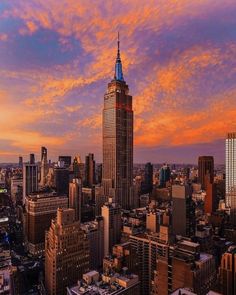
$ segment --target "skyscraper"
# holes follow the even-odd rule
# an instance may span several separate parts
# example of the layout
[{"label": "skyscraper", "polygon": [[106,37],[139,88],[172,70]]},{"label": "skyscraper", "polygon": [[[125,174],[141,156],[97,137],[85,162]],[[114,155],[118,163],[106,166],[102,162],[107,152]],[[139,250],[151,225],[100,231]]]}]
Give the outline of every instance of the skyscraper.
[{"label": "skyscraper", "polygon": [[165,165],[162,166],[160,170],[159,181],[160,179],[160,185],[161,187],[165,187],[166,186],[166,182],[170,181],[171,171],[169,166],[165,164]]},{"label": "skyscraper", "polygon": [[23,157],[21,156],[19,156],[19,168],[22,168],[23,166]]},{"label": "skyscraper", "polygon": [[23,204],[25,203],[25,199],[28,194],[39,191],[38,190],[38,166],[39,165],[35,164],[34,154],[30,154],[30,163],[25,163],[23,166]]},{"label": "skyscraper", "polygon": [[74,209],[75,211],[75,219],[81,221],[81,213],[82,195],[82,183],[81,179],[75,178],[77,179],[73,179],[72,183],[69,183],[69,207]]},{"label": "skyscraper", "polygon": [[213,183],[214,179],[214,158],[211,156],[200,156],[198,159],[198,177],[199,181],[201,184],[203,189],[206,189],[206,175],[209,174],[210,176],[210,182]]},{"label": "skyscraper", "polygon": [[152,192],[153,184],[153,165],[149,162],[145,164],[144,178],[144,182],[143,180],[141,187],[142,189],[142,193],[148,193]]},{"label": "skyscraper", "polygon": [[80,227],[80,222],[75,220],[75,213],[74,209],[57,209],[57,218],[51,222],[51,226],[45,237],[45,282],[47,294],[52,295],[66,295],[66,286],[71,286],[77,282],[78,280],[82,278],[83,273],[87,272],[89,268],[89,250],[88,241],[83,231]]},{"label": "skyscraper", "polygon": [[110,202],[103,205],[102,210],[102,215],[104,222],[104,255],[106,255],[110,254],[114,245],[120,242],[121,232],[121,210],[120,206],[115,203]]},{"label": "skyscraper", "polygon": [[227,134],[226,144],[226,206],[231,209],[230,210],[230,214],[231,220],[235,225],[236,223],[236,132],[232,133]]},{"label": "skyscraper", "polygon": [[48,164],[47,161],[47,151],[46,147],[41,147],[41,167],[40,184],[41,186],[45,186],[46,182],[47,170],[48,166],[46,165]]},{"label": "skyscraper", "polygon": [[85,186],[90,187],[92,187],[95,183],[95,165],[94,154],[90,153],[85,157]]},{"label": "skyscraper", "polygon": [[104,191],[107,196],[113,196],[115,201],[119,203],[124,208],[128,208],[132,206],[131,202],[133,190],[132,188],[133,180],[133,121],[132,98],[129,94],[129,88],[125,81],[123,76],[119,45],[119,34],[118,37],[118,48],[116,61],[114,78],[108,85],[106,93],[104,96],[103,123],[103,179],[102,183],[104,188]]}]

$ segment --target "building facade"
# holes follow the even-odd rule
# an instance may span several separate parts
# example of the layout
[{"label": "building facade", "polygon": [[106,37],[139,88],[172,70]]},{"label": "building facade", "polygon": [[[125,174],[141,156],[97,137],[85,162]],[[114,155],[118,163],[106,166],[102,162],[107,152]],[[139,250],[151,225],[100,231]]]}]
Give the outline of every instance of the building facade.
[{"label": "building facade", "polygon": [[236,132],[233,133],[229,133],[227,136],[226,143],[226,206],[231,209],[230,210],[230,214],[231,220],[234,225],[236,224]]},{"label": "building facade", "polygon": [[115,68],[115,75],[113,80],[108,85],[107,91],[104,97],[103,122],[103,177],[102,184],[104,188],[104,193],[108,196],[112,196],[115,202],[119,203],[121,207],[126,209],[132,207],[133,181],[133,121],[132,98],[129,94],[129,88],[124,79],[122,69],[122,65],[120,57],[119,42],[118,38],[118,49]]},{"label": "building facade", "polygon": [[89,248],[87,239],[83,231],[80,227],[80,222],[75,220],[75,209],[57,209],[57,219],[52,220],[50,229],[46,232],[45,241],[45,282],[47,293],[49,295],[62,295],[67,294],[66,288],[69,286],[73,286],[78,280],[82,278],[83,273],[87,272],[89,268]]},{"label": "building facade", "polygon": [[206,190],[206,175],[209,174],[210,176],[210,182],[213,183],[214,179],[214,158],[211,156],[200,156],[198,159],[198,179],[200,184],[201,182],[202,189]]}]

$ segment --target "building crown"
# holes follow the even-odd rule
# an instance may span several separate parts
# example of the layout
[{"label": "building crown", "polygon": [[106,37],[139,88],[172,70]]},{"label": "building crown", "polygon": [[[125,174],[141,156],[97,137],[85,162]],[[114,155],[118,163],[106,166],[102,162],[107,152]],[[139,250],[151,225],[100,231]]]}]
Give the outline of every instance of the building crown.
[{"label": "building crown", "polygon": [[122,69],[122,64],[120,56],[120,46],[119,33],[118,31],[117,46],[117,54],[115,66],[115,72],[114,79],[120,81],[124,81],[124,79]]}]

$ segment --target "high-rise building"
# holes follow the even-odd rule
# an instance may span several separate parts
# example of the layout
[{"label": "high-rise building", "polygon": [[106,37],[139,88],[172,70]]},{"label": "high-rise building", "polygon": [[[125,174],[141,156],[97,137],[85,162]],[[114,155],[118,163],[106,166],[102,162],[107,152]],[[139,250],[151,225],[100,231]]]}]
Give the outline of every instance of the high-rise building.
[{"label": "high-rise building", "polygon": [[170,181],[171,171],[169,166],[165,164],[165,165],[162,166],[159,173],[160,187],[165,187],[167,182]]},{"label": "high-rise building", "polygon": [[59,156],[58,160],[60,160],[58,161],[64,163],[64,167],[67,168],[69,168],[71,164],[71,156]]},{"label": "high-rise building", "polygon": [[226,253],[224,253],[221,259],[220,272],[220,279],[221,291],[223,295],[227,295],[236,294],[236,246],[231,246]]},{"label": "high-rise building", "polygon": [[130,208],[133,191],[133,121],[132,98],[129,94],[129,88],[124,79],[122,69],[122,65],[120,57],[119,38],[118,39],[118,49],[115,67],[115,75],[113,80],[109,84],[104,98],[103,121],[103,175],[102,186],[103,184],[105,195],[114,197],[114,201],[120,204],[122,208]]},{"label": "high-rise building", "polygon": [[96,176],[96,183],[99,184],[101,183],[102,179],[102,164],[97,164],[96,167],[96,172],[95,170]]},{"label": "high-rise building", "polygon": [[120,242],[121,232],[121,210],[120,206],[116,203],[112,203],[111,199],[110,202],[103,205],[102,210],[102,216],[104,220],[104,255],[106,255],[110,254],[114,245]]},{"label": "high-rise building", "polygon": [[[200,253],[200,245],[187,240],[183,240],[173,246],[169,246],[165,256],[160,256],[158,253],[157,265],[157,269],[154,274],[154,281],[152,295],[160,295],[158,294],[167,295],[180,288],[186,288],[194,291],[194,294],[204,295],[215,286],[216,278],[216,269],[213,255],[205,253]],[[187,293],[177,293],[180,294],[189,294]]]},{"label": "high-rise building", "polygon": [[[141,284],[140,290],[140,294],[143,295],[150,294],[154,278],[154,270],[156,270],[156,262],[158,257],[167,257],[169,249],[168,243],[160,241],[159,237],[155,235],[141,234],[131,235],[129,241],[131,242],[132,248],[135,254],[136,274],[138,274]],[[162,294],[161,292],[157,294]]]},{"label": "high-rise building", "polygon": [[31,254],[36,256],[44,254],[45,234],[45,230],[48,230],[50,226],[52,218],[56,218],[56,213],[58,208],[64,208],[64,209],[68,208],[68,198],[65,196],[59,196],[51,194],[39,193],[41,194],[31,194],[26,197],[25,207],[26,209],[26,230],[25,228],[27,247]]},{"label": "high-rise building", "polygon": [[23,166],[23,203],[24,205],[25,201],[26,196],[30,194],[38,191],[38,165],[36,164],[35,163],[33,154],[31,154],[30,157],[30,163],[25,163]]},{"label": "high-rise building", "polygon": [[229,133],[226,140],[226,205],[229,209],[230,207],[230,213],[231,221],[235,226],[236,222],[236,132],[232,133]]},{"label": "high-rise building", "polygon": [[34,154],[30,154],[30,164],[35,164],[35,155]]},{"label": "high-rise building", "polygon": [[144,181],[142,183],[141,188],[141,192],[144,193],[150,193],[152,192],[153,184],[153,165],[149,162],[145,164],[144,177]]},{"label": "high-rise building", "polygon": [[54,183],[56,190],[58,194],[62,195],[66,194],[67,196],[69,189],[69,171],[67,168],[61,167],[55,167],[54,170]]},{"label": "high-rise building", "polygon": [[173,232],[175,235],[179,235],[187,237],[192,237],[195,233],[195,207],[194,203],[192,199],[192,194],[191,187],[188,185],[172,185],[172,200],[173,204],[172,213],[172,226]]},{"label": "high-rise building", "polygon": [[80,227],[80,222],[75,220],[75,209],[57,209],[57,219],[52,220],[50,229],[46,232],[45,241],[45,282],[47,293],[49,295],[67,295],[66,288],[75,284],[78,280],[82,278],[83,273],[87,272],[89,268],[89,248],[87,239],[85,234]]},{"label": "high-rise building", "polygon": [[205,191],[206,187],[205,179],[206,181],[206,175],[209,174],[210,176],[210,182],[213,183],[214,181],[214,158],[211,156],[200,156],[198,159],[198,179],[200,184],[201,182],[202,187]]},{"label": "high-rise building", "polygon": [[19,168],[23,168],[23,157],[21,156],[19,156],[19,165],[18,163],[19,167]]},{"label": "high-rise building", "polygon": [[82,180],[77,178],[75,179],[73,179],[72,183],[69,184],[69,207],[74,209],[75,211],[75,219],[81,221],[81,215],[82,197]]},{"label": "high-rise building", "polygon": [[94,154],[90,153],[85,157],[85,186],[90,187],[92,187],[95,183],[96,182],[95,177],[95,165]]},{"label": "high-rise building", "polygon": [[204,210],[206,214],[211,214],[215,211],[217,207],[216,196],[216,185],[215,183],[211,183],[210,179],[210,175],[208,174],[207,173],[205,182],[206,188],[206,194],[204,204]]},{"label": "high-rise building", "polygon": [[84,231],[87,237],[89,244],[89,251],[90,249],[89,263],[90,269],[100,269],[102,265],[103,261],[104,253],[104,223],[103,218],[100,216],[95,218],[95,220],[81,224],[81,227]]},{"label": "high-rise building", "polygon": [[40,180],[40,184],[41,186],[45,186],[47,181],[46,176],[47,176],[48,168],[47,155],[47,151],[46,147],[41,147],[41,167],[40,171],[41,169]]}]

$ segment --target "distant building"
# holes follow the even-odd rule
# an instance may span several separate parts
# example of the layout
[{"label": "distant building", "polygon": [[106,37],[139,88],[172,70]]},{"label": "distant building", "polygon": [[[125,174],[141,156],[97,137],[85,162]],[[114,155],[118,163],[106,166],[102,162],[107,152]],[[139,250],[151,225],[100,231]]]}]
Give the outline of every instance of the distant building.
[{"label": "distant building", "polygon": [[96,183],[95,174],[95,165],[94,154],[90,153],[85,158],[85,180],[84,182],[85,186],[90,187],[91,187]]},{"label": "distant building", "polygon": [[169,166],[167,165],[163,165],[160,170],[159,173],[160,188],[161,187],[165,187],[167,182],[170,181],[171,171]]},{"label": "distant building", "polygon": [[24,205],[26,196],[30,194],[38,191],[38,166],[36,163],[35,165],[34,156],[31,155],[31,159],[30,163],[25,163],[23,166],[23,203]]},{"label": "distant building", "polygon": [[232,133],[229,133],[226,140],[226,206],[231,209],[230,210],[230,217],[231,221],[235,226],[236,224],[236,132]]},{"label": "distant building", "polygon": [[47,293],[49,295],[63,295],[67,294],[66,287],[69,286],[73,286],[80,279],[82,279],[83,273],[87,272],[89,268],[89,248],[87,239],[83,231],[80,227],[80,222],[75,220],[75,209],[57,209],[57,218],[51,222],[51,228],[46,232],[45,245],[45,282]]},{"label": "distant building", "polygon": [[173,205],[172,210],[172,229],[174,234],[183,236],[188,237],[194,236],[195,232],[195,205],[193,201],[192,202],[192,198],[191,193],[192,195],[191,187],[188,185],[172,185],[172,201]]},{"label": "distant building", "polygon": [[59,162],[60,162],[64,163],[64,167],[67,168],[69,168],[71,165],[72,161],[71,160],[71,156],[59,156],[59,159],[58,157]]},{"label": "distant building", "polygon": [[47,181],[46,176],[47,178],[48,169],[47,152],[47,151],[46,147],[41,147],[41,166],[40,173],[41,171],[40,176],[40,184],[42,187],[46,185]]},{"label": "distant building", "polygon": [[19,156],[19,164],[18,162],[19,168],[23,168],[23,157],[21,156]]},{"label": "distant building", "polygon": [[200,156],[198,159],[198,179],[202,186],[202,189],[206,190],[206,175],[209,174],[210,178],[210,182],[213,183],[214,181],[214,158],[211,156]]},{"label": "distant building", "polygon": [[143,180],[141,188],[142,192],[143,193],[150,193],[152,192],[153,184],[153,165],[149,162],[145,164],[144,177],[144,182]]},{"label": "distant building", "polygon": [[82,180],[77,178],[78,179],[73,179],[72,183],[69,183],[69,208],[73,208],[75,211],[75,219],[81,221],[81,215],[82,197]]},{"label": "distant building", "polygon": [[104,255],[106,255],[110,254],[114,245],[120,242],[121,234],[121,210],[120,205],[111,201],[109,203],[105,203],[102,207],[102,216],[104,220]]},{"label": "distant building", "polygon": [[54,185],[58,194],[63,195],[65,194],[68,195],[69,187],[69,171],[67,168],[59,167],[55,167],[54,170]]},{"label": "distant building", "polygon": [[26,231],[27,247],[30,253],[37,256],[44,254],[45,234],[45,230],[48,230],[50,226],[52,218],[55,218],[56,214],[58,208],[64,208],[64,209],[68,207],[68,198],[65,196],[57,196],[50,194],[41,193],[39,194],[31,194],[26,197],[25,207],[26,211]]}]

